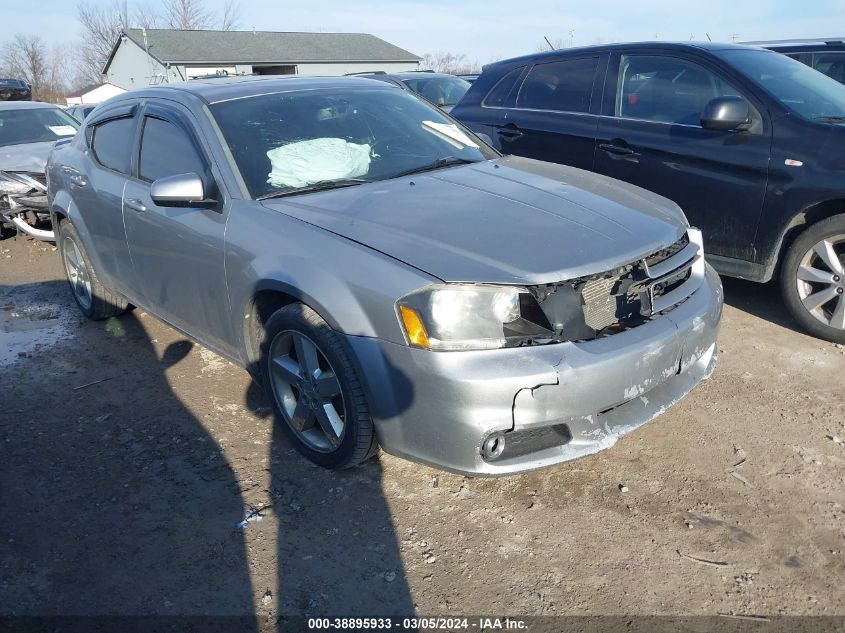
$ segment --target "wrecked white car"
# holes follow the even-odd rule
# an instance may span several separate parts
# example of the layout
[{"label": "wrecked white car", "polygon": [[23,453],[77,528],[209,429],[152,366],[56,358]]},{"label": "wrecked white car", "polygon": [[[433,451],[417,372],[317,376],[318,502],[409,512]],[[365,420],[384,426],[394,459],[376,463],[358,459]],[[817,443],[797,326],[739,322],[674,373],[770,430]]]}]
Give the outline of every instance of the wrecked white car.
[{"label": "wrecked white car", "polygon": [[48,156],[56,141],[74,137],[79,123],[61,109],[51,104],[27,101],[0,102],[0,234],[5,235],[18,231],[37,239],[51,241],[55,238],[49,226],[49,211],[47,203],[47,187],[45,169]]}]

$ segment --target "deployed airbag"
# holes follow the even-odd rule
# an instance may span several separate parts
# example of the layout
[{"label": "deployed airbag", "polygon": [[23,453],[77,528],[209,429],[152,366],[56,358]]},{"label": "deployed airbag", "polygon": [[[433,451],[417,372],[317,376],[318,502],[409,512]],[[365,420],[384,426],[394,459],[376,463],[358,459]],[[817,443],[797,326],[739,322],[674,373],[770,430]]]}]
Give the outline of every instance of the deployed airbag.
[{"label": "deployed airbag", "polygon": [[320,138],[311,140],[295,142],[267,151],[272,168],[268,176],[268,183],[276,187],[301,187],[322,181],[361,177],[369,171],[371,145],[351,143],[341,138]]}]

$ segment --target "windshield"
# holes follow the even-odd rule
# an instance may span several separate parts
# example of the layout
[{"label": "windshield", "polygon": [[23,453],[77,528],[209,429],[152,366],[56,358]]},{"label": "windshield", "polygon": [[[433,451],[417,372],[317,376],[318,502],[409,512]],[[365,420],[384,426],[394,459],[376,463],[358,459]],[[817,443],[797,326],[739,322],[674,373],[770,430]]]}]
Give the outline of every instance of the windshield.
[{"label": "windshield", "polygon": [[438,106],[453,106],[460,100],[470,87],[470,83],[458,77],[444,77],[440,76],[411,78],[402,75],[402,81],[413,91]]},{"label": "windshield", "polygon": [[730,50],[720,53],[723,58],[795,113],[807,119],[816,120],[836,119],[845,116],[845,86],[800,62],[778,53],[754,50]]},{"label": "windshield", "polygon": [[314,90],[263,95],[221,102],[210,106],[252,198],[260,198],[314,189],[333,183],[344,186],[397,177],[404,174],[466,162],[476,162],[499,156],[493,150],[437,109],[406,92],[392,88],[357,88],[353,90]]},{"label": "windshield", "polygon": [[0,109],[0,146],[42,142],[49,142],[75,135],[79,125],[71,116],[58,108],[22,108],[20,109]]}]

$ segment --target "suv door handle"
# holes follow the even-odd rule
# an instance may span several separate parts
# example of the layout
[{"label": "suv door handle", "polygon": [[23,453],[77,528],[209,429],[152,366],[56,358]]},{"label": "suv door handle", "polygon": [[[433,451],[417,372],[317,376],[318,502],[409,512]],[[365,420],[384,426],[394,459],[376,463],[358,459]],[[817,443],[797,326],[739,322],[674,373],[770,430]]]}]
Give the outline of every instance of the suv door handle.
[{"label": "suv door handle", "polygon": [[131,198],[125,200],[124,204],[128,207],[132,209],[137,212],[143,212],[147,211],[147,208],[140,199],[135,198]]},{"label": "suv door handle", "polygon": [[635,151],[629,147],[615,144],[611,143],[603,143],[599,145],[599,148],[609,153],[624,156],[634,155]]},{"label": "suv door handle", "polygon": [[506,126],[498,129],[498,133],[501,137],[509,139],[516,139],[522,136],[524,134],[513,124],[509,124]]}]

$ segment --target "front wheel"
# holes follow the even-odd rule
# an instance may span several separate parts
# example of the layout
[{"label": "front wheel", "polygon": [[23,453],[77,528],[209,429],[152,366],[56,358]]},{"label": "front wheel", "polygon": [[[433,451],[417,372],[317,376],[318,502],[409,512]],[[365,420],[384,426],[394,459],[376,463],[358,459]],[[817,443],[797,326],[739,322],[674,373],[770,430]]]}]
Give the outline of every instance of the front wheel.
[{"label": "front wheel", "polygon": [[845,343],[845,215],[837,215],[822,221],[805,230],[790,247],[784,260],[781,275],[781,290],[788,308],[797,321],[810,333],[821,338],[838,343]]},{"label": "front wheel", "polygon": [[318,465],[332,469],[342,469],[356,466],[376,453],[378,446],[368,404],[357,372],[342,338],[312,309],[300,303],[294,303],[277,310],[266,322],[260,362],[262,381],[271,399],[276,419],[300,453]]}]

